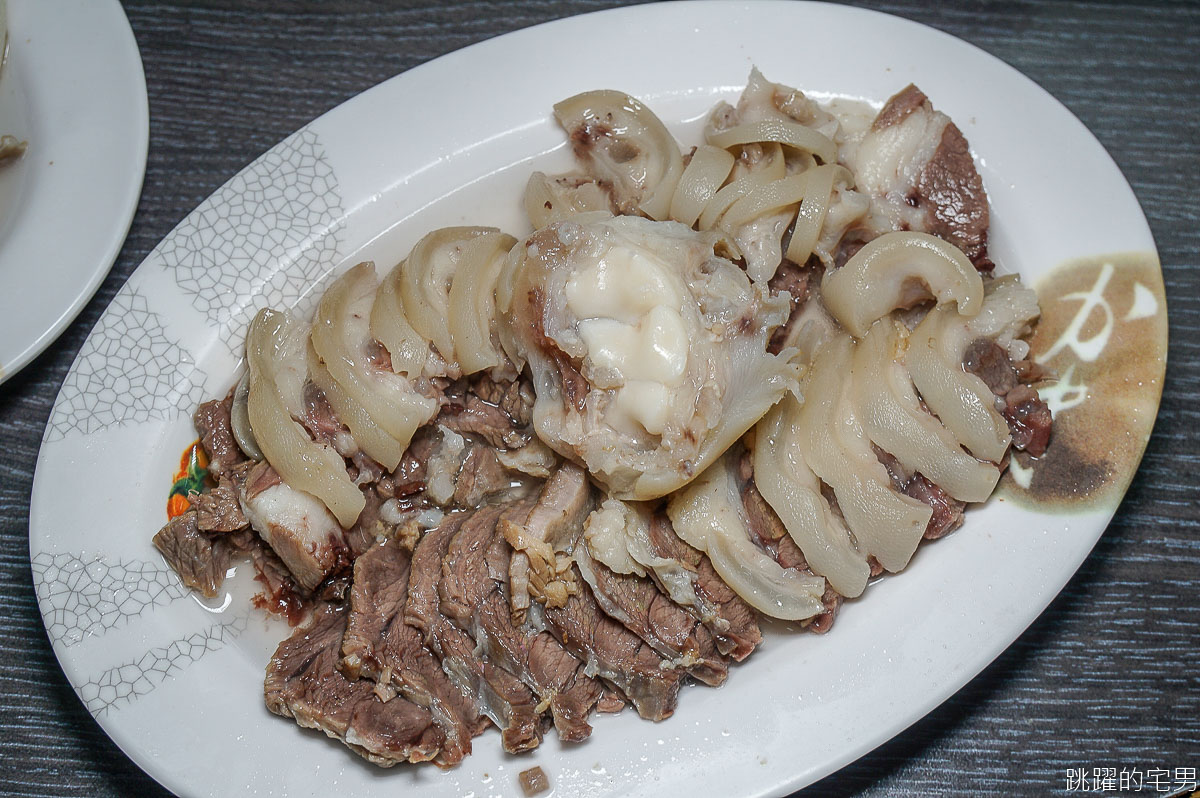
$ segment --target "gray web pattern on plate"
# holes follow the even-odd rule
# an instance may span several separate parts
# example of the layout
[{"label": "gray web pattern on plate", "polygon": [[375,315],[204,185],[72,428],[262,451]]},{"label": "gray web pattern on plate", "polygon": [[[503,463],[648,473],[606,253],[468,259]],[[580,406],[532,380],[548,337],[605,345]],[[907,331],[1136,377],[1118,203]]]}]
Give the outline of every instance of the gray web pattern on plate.
[{"label": "gray web pattern on plate", "polygon": [[219,328],[221,338],[234,354],[240,354],[246,325],[258,309],[265,307],[285,308],[297,305],[323,273],[335,266],[343,234],[342,207],[337,180],[316,133],[305,127],[275,146],[209,197],[158,245],[155,252],[197,309]]},{"label": "gray web pattern on plate", "polygon": [[126,285],[116,296],[87,340],[63,385],[46,428],[45,441],[61,440],[72,430],[88,434],[115,424],[171,419],[180,411],[189,412],[201,401],[206,375],[196,367],[193,356],[177,342],[168,337],[161,316],[150,309],[147,299]]},{"label": "gray web pattern on plate", "polygon": [[92,715],[100,716],[119,709],[153,690],[168,678],[197,661],[209,652],[219,650],[247,629],[248,619],[244,615],[176,640],[163,647],[152,648],[137,659],[107,670],[79,686],[78,693]]},{"label": "gray web pattern on plate", "polygon": [[135,560],[110,563],[98,555],[86,560],[78,554],[40,552],[31,561],[37,595],[45,624],[51,638],[68,647],[75,645],[88,636],[95,636],[124,625],[150,607],[169,603],[187,596],[189,592],[173,571],[159,563]]}]

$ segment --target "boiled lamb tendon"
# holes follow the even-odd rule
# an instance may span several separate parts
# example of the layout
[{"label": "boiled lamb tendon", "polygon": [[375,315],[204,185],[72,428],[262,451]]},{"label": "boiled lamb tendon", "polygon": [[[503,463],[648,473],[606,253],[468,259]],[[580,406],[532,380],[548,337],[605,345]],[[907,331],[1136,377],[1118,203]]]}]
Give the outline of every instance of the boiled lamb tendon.
[{"label": "boiled lamb tendon", "polygon": [[861,553],[874,556],[887,571],[896,572],[905,567],[923,536],[932,514],[927,505],[895,491],[888,473],[879,460],[854,409],[853,342],[848,335],[842,334],[819,349],[803,391],[806,399],[798,419],[805,459],[817,476],[832,488],[847,525]]},{"label": "boiled lamb tendon", "polygon": [[841,268],[826,270],[822,282],[822,294],[825,305],[839,322],[855,336],[862,337],[873,323],[894,309],[911,307],[932,297],[939,305],[953,302],[963,316],[975,316],[981,308],[984,292],[982,280],[978,272],[957,248],[931,235],[912,232],[885,233],[867,244]]},{"label": "boiled lamb tendon", "polygon": [[620,213],[631,214],[639,211],[654,219],[661,220],[667,218],[675,189],[684,168],[678,144],[662,122],[648,109],[635,99],[618,91],[600,90],[576,95],[554,105],[555,116],[570,138],[575,153],[596,182],[610,187],[613,202]]},{"label": "boiled lamb tendon", "polygon": [[787,395],[756,425],[753,452],[753,468],[755,485],[763,497],[780,518],[789,535],[802,552],[812,573],[825,577],[838,593],[846,597],[857,597],[865,589],[870,571],[866,554],[858,550],[845,524],[821,493],[820,482],[807,462],[800,428],[801,402],[792,395]]},{"label": "boiled lamb tendon", "polygon": [[908,371],[903,364],[910,339],[907,328],[891,319],[882,319],[873,326],[858,346],[853,363],[855,409],[870,440],[897,459],[908,470],[922,474],[953,497],[965,502],[982,502],[990,496],[1000,476],[1000,470],[994,464],[980,461],[965,452],[951,432],[935,417],[921,408]]},{"label": "boiled lamb tendon", "polygon": [[[362,448],[389,470],[394,469],[416,430],[437,413],[437,402],[417,393],[408,378],[378,364],[369,356],[373,341],[369,328],[369,319],[377,285],[373,263],[360,263],[338,278],[326,291],[319,304],[311,335],[311,348],[320,368],[314,369],[314,382],[326,390],[326,398]],[[390,446],[380,432],[393,439]]]},{"label": "boiled lamb tendon", "polygon": [[684,489],[672,495],[668,502],[667,512],[675,531],[684,541],[707,554],[719,575],[743,600],[762,613],[775,618],[798,620],[809,618],[823,611],[822,597],[826,580],[791,569],[784,569],[764,551],[753,543],[749,535],[749,520],[741,500],[735,473],[737,457],[727,453]]},{"label": "boiled lamb tendon", "polygon": [[796,367],[788,363],[789,351],[777,356],[766,353],[768,336],[788,316],[787,297],[771,298],[765,286],[751,284],[741,269],[713,253],[714,237],[694,232],[678,223],[591,214],[540,230],[511,252],[508,266],[509,288],[498,292],[498,310],[508,322],[504,339],[514,362],[529,361],[536,397],[532,416],[537,436],[563,456],[581,462],[616,498],[641,500],[660,497],[685,484],[709,465],[796,382]]},{"label": "boiled lamb tendon", "polygon": [[295,419],[303,416],[303,385],[308,380],[305,351],[308,327],[285,312],[263,309],[252,320],[247,336],[246,356],[249,378],[247,410],[254,436],[266,459],[287,485],[299,492],[316,497],[330,510],[344,529],[352,526],[365,505],[362,493],[349,477],[344,460],[333,448],[313,440]]},{"label": "boiled lamb tendon", "polygon": [[931,311],[912,333],[906,359],[915,386],[930,409],[954,435],[963,446],[978,458],[1000,463],[1012,440],[1008,424],[996,407],[996,396],[981,378],[964,370],[963,360],[969,346],[979,338],[991,338],[1021,360],[1028,351],[1027,344],[1017,339],[1040,314],[1035,293],[1014,278],[1000,278],[989,282],[981,311],[974,317],[966,317],[947,307],[938,307]]},{"label": "boiled lamb tendon", "polygon": [[524,195],[524,204],[527,216],[533,228],[538,229],[581,213],[596,211],[613,212],[614,208],[609,192],[595,179],[584,175],[572,174],[551,177],[540,171],[535,171],[527,182]]}]

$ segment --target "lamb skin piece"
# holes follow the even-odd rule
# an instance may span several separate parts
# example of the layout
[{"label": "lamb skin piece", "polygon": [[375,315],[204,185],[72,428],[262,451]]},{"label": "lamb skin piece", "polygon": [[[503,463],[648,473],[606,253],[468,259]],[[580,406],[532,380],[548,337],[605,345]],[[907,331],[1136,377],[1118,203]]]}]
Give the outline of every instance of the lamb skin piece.
[{"label": "lamb skin piece", "polygon": [[342,640],[347,624],[345,609],[324,605],[315,612],[311,622],[282,642],[268,664],[264,688],[265,705],[273,713],[294,719],[297,725],[322,731],[373,763],[387,768],[399,762],[418,762],[434,760],[445,742],[445,736],[428,710],[398,696],[384,703],[374,692],[374,683],[368,680],[351,680],[338,670]]}]

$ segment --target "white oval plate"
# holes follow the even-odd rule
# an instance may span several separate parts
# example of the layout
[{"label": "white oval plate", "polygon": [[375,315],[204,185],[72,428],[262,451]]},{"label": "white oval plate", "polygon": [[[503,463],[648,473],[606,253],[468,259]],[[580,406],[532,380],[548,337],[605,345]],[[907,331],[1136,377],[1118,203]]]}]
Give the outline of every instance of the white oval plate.
[{"label": "white oval plate", "polygon": [[36,589],[56,654],[84,703],[123,750],[164,785],[184,795],[402,795],[517,794],[516,773],[540,764],[561,796],[782,795],[835,770],[907,727],[961,687],[1016,638],[1067,582],[1107,525],[1117,501],[1052,514],[1013,500],[993,500],[948,539],[922,548],[905,574],[883,580],[845,608],[824,638],[777,629],[721,689],[687,688],[674,718],[656,725],[631,714],[596,718],[594,736],[583,745],[561,746],[553,734],[529,757],[504,756],[494,731],[477,739],[474,754],[451,773],[428,767],[375,768],[321,735],[269,714],[262,704],[262,669],[285,629],[248,608],[245,566],[231,581],[229,594],[207,606],[185,592],[151,547],[181,450],[195,438],[189,412],[203,399],[224,394],[235,372],[245,323],[258,306],[304,303],[313,281],[362,258],[388,268],[432,227],[469,223],[525,231],[519,196],[530,169],[565,170],[571,157],[550,115],[552,103],[582,90],[612,86],[642,98],[690,144],[715,100],[736,98],[754,62],[772,79],[810,90],[881,101],[912,80],[959,123],[974,147],[994,208],[992,254],[1002,269],[1033,279],[1068,257],[1119,251],[1155,252],[1137,200],[1106,153],[1078,121],[1045,92],[1002,62],[952,37],[891,16],[823,4],[714,2],[644,6],[567,19],[493,39],[413,69],[345,103],[278,144],[198,207],[146,258],[92,332],[64,385],[46,429],[32,497],[30,546]]},{"label": "white oval plate", "polygon": [[148,102],[143,68],[134,36],[118,0],[8,0],[9,58],[0,77],[0,134],[11,134],[28,141],[28,150],[18,161],[0,169],[0,326],[0,383],[13,375],[56,339],[92,296],[118,256],[137,206],[146,166],[148,139]]}]

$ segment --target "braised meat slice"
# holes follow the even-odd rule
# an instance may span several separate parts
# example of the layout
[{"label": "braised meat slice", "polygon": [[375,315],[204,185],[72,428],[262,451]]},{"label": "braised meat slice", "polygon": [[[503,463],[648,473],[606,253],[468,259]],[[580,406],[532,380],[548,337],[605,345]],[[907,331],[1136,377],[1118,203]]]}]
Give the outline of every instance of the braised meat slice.
[{"label": "braised meat slice", "polygon": [[233,551],[229,543],[220,536],[209,535],[199,529],[196,510],[191,509],[170,520],[153,538],[153,544],[187,587],[196,590],[206,597],[211,598],[215,596],[223,583]]},{"label": "braised meat slice", "polygon": [[443,669],[464,694],[476,695],[481,710],[501,729],[503,749],[509,753],[518,753],[538,747],[542,736],[542,720],[537,698],[525,684],[507,671],[483,657],[476,650],[476,643],[469,635],[442,615],[439,606],[439,587],[442,577],[442,562],[451,541],[466,517],[463,513],[449,516],[420,540],[413,553],[405,611],[405,621],[421,632],[425,643],[441,660]]},{"label": "braised meat slice", "polygon": [[446,675],[439,660],[424,646],[420,630],[405,623],[403,615],[408,596],[411,560],[407,551],[393,541],[383,541],[355,560],[347,629],[342,644],[342,671],[352,678],[367,677],[378,682],[377,694],[388,699],[396,690],[412,702],[428,709],[447,738],[437,763],[448,766],[456,764],[471,752],[471,738],[482,732],[488,721],[482,717],[473,692],[463,693]]},{"label": "braised meat slice", "polygon": [[235,488],[227,484],[222,484],[208,492],[189,496],[190,503],[197,513],[197,524],[200,530],[208,532],[232,532],[247,528],[249,523],[242,511]]},{"label": "braised meat slice", "polygon": [[320,500],[285,484],[267,462],[261,462],[251,470],[241,490],[242,507],[253,528],[272,548],[288,567],[299,585],[311,591],[345,560],[346,546],[341,526]]},{"label": "braised meat slice", "polygon": [[[676,535],[667,516],[660,512],[652,517],[649,534],[651,545],[656,556],[679,562],[692,574],[691,587],[697,603],[685,606],[714,634],[720,652],[738,661],[745,659],[762,640],[757,614],[719,576],[706,556],[686,543]],[[668,590],[669,586],[659,583],[660,588]]]},{"label": "braised meat slice", "polygon": [[692,676],[711,686],[721,685],[728,676],[728,662],[719,654],[712,633],[693,616],[660,591],[650,578],[617,573],[592,557],[585,539],[581,538],[573,551],[575,563],[597,602],[604,612],[646,642],[673,667],[685,669]]},{"label": "braised meat slice", "polygon": [[1040,368],[1028,361],[1013,362],[1006,350],[995,341],[987,338],[980,338],[971,343],[964,356],[963,367],[981,378],[1003,403],[1002,414],[1007,422],[1012,435],[1014,448],[1025,451],[1036,457],[1044,454],[1049,441],[1053,420],[1048,406],[1022,378],[1034,381],[1044,374]]},{"label": "braised meat slice", "polygon": [[481,508],[467,518],[451,541],[443,562],[443,578],[439,589],[441,610],[444,615],[474,637],[490,660],[522,679],[549,708],[558,733],[565,741],[578,741],[586,738],[592,730],[586,719],[603,692],[601,685],[584,672],[583,663],[574,657],[550,633],[527,626],[517,626],[512,619],[507,588],[512,549],[497,528],[502,514],[528,514],[529,503],[519,502],[505,508],[494,506]]},{"label": "braised meat slice", "polygon": [[420,762],[435,759],[446,738],[428,710],[398,696],[384,703],[374,692],[374,683],[368,680],[350,680],[337,669],[343,635],[346,628],[346,611],[326,605],[316,611],[311,623],[299,629],[280,645],[268,664],[264,688],[266,706],[271,712],[294,719],[301,727],[318,729],[341,741],[361,756],[378,765],[389,767],[399,762]]},{"label": "braised meat slice", "polygon": [[[633,704],[640,716],[653,720],[662,720],[673,715],[684,671],[673,667],[638,636],[604,613],[588,588],[584,586],[568,597],[563,607],[545,607],[544,614],[547,625],[568,650],[587,663],[587,668],[621,690]],[[582,582],[583,578],[576,567],[572,566],[574,577]]]},{"label": "braised meat slice", "polygon": [[216,478],[229,477],[236,466],[247,459],[237,444],[232,431],[231,418],[234,392],[232,389],[224,399],[205,402],[198,407],[193,417],[194,424],[201,437],[201,444],[209,458],[208,471]]}]

